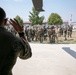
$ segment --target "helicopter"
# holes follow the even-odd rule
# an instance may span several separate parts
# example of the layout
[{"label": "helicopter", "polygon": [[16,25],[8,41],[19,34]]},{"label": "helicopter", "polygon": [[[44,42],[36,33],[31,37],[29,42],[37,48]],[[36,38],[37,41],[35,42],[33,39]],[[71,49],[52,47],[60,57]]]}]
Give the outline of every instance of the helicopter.
[{"label": "helicopter", "polygon": [[36,11],[41,12],[45,10],[42,8],[43,6],[43,0],[32,0],[32,2]]}]

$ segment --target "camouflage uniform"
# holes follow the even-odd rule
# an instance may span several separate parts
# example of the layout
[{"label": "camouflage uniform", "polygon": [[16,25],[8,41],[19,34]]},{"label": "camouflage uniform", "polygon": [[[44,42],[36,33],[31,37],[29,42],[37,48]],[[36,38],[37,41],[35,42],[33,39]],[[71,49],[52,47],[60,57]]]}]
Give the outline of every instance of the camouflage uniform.
[{"label": "camouflage uniform", "polygon": [[64,35],[66,41],[67,39],[67,27],[65,27],[64,30]]},{"label": "camouflage uniform", "polygon": [[44,38],[44,30],[45,29],[41,28],[39,33],[40,39],[40,43],[42,43]]},{"label": "camouflage uniform", "polygon": [[[14,35],[10,32],[9,32],[5,29],[2,27],[0,27],[0,75],[12,75],[12,69],[15,64],[17,60],[17,56],[18,57],[22,59],[29,59],[27,58],[31,57],[32,53],[31,54],[31,49],[27,41],[24,41],[22,38],[19,38]],[[19,36],[21,37],[21,35]]]}]

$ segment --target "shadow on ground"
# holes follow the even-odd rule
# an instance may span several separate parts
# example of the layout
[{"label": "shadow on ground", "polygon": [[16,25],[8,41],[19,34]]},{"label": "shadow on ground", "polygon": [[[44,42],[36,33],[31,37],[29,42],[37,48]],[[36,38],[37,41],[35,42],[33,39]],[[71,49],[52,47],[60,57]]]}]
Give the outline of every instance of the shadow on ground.
[{"label": "shadow on ground", "polygon": [[63,47],[61,48],[69,54],[76,59],[76,52],[73,50],[69,48],[71,47]]}]

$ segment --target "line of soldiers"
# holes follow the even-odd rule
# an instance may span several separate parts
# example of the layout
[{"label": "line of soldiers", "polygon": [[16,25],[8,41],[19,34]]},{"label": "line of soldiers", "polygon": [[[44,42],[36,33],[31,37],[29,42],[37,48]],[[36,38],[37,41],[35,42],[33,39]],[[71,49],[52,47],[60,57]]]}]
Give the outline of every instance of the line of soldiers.
[{"label": "line of soldiers", "polygon": [[[68,40],[66,39],[70,37],[71,39],[72,35],[72,28],[73,30],[72,26],[67,26],[69,27],[64,26],[66,27],[63,27],[59,26],[61,27],[55,26],[48,27],[46,28],[45,26],[41,27],[43,26],[39,27],[31,27],[33,28],[26,27],[25,32],[27,38],[29,42],[34,41],[40,41],[41,44],[44,40],[46,41],[48,36],[49,40],[50,43],[56,43],[54,42],[58,43],[59,39],[57,38],[63,36],[65,41],[66,40]],[[67,36],[68,36],[68,37],[67,38]]]},{"label": "line of soldiers", "polygon": [[26,34],[27,39],[29,42],[34,41],[40,41],[41,44],[43,41],[44,40],[46,40],[47,33],[47,29],[44,27],[45,28],[41,27],[34,27],[32,28],[26,27],[25,32],[25,36]]},{"label": "line of soldiers", "polygon": [[[27,39],[29,42],[34,41],[40,41],[41,44],[45,39],[46,42],[49,38],[49,42],[52,43],[58,43],[59,41],[59,37],[64,37],[64,40],[67,40],[67,38],[72,38],[72,28],[73,30],[72,26],[67,25],[69,26],[68,27],[64,26],[64,27],[59,26],[61,27],[57,26],[53,26],[49,27],[46,28],[45,26],[38,26],[40,27],[36,26],[26,27],[24,33],[25,31],[25,35]],[[17,34],[15,30],[13,28],[9,29],[7,29],[15,35]]]},{"label": "line of soldiers", "polygon": [[53,27],[49,28],[45,28],[45,25],[44,27],[40,26],[41,27],[34,27],[32,28],[26,27],[25,32],[27,39],[29,42],[34,41],[40,41],[41,44],[45,39],[46,42],[47,38],[48,36],[49,38],[49,42],[52,42],[50,43],[54,42],[55,44],[55,39],[54,41],[55,37],[55,29],[54,31]]}]

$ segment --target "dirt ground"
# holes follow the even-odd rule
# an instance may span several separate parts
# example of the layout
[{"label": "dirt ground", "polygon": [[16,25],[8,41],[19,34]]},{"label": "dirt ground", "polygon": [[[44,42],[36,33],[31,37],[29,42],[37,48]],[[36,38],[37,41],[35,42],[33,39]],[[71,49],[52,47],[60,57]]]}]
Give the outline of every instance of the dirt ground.
[{"label": "dirt ground", "polygon": [[64,37],[59,37],[59,43],[68,44],[76,44],[76,32],[73,32],[72,34],[72,38],[68,38],[67,36],[67,40],[64,40]]},{"label": "dirt ground", "polygon": [[[68,38],[68,37],[67,35],[67,40],[65,40],[64,36],[58,37],[58,43],[54,42],[56,43],[51,43],[54,44],[76,44],[76,32],[72,32],[72,38]],[[49,44],[50,43],[51,44],[49,41],[49,38],[47,36],[47,40],[43,41],[43,44]],[[40,43],[40,41],[31,41],[31,43]]]}]

